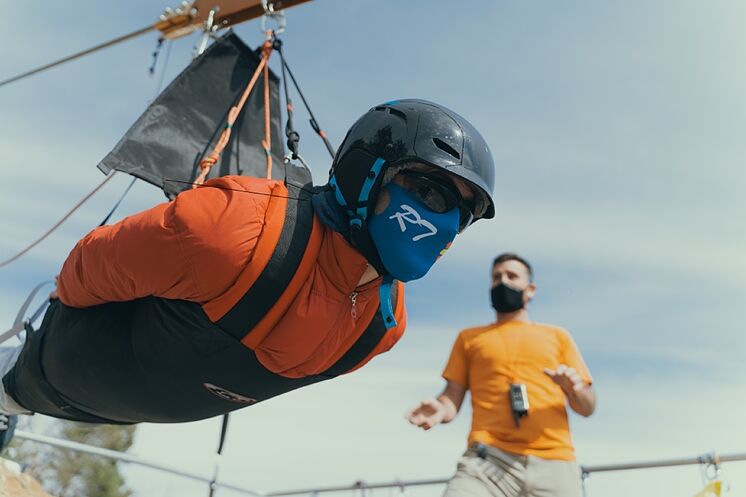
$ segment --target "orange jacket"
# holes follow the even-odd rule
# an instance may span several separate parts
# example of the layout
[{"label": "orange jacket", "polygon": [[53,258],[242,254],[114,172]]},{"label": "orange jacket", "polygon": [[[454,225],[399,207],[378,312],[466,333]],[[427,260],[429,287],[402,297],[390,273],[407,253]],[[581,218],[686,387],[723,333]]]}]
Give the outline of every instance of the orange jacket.
[{"label": "orange jacket", "polygon": [[[77,243],[64,264],[58,282],[58,294],[63,304],[80,308],[116,301],[127,301],[149,296],[190,301],[200,304],[211,320],[216,321],[228,311],[256,280],[275,249],[284,220],[288,191],[281,181],[229,175],[209,181],[203,187],[183,192],[174,200],[126,218],[114,225],[97,228]],[[270,371],[287,377],[298,378],[323,372],[344,355],[362,334],[378,311],[380,278],[357,288],[368,262],[336,232],[324,226],[314,217],[312,240],[291,284],[261,322],[246,333],[242,343],[255,351],[257,358]],[[398,325],[387,332],[370,353],[351,370],[361,367],[374,356],[390,349],[402,335],[406,324],[403,285],[399,282],[396,293],[395,314]]]}]

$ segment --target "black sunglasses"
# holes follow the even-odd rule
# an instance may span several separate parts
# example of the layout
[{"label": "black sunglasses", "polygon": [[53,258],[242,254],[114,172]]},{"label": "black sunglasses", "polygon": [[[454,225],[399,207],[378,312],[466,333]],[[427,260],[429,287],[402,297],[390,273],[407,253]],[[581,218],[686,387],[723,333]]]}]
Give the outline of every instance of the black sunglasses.
[{"label": "black sunglasses", "polygon": [[460,215],[459,224],[459,231],[463,230],[473,222],[475,209],[474,202],[463,198],[455,184],[448,178],[431,172],[426,173],[410,170],[404,170],[399,173],[406,178],[403,188],[412,194],[428,208],[437,213],[444,213],[458,207]]}]

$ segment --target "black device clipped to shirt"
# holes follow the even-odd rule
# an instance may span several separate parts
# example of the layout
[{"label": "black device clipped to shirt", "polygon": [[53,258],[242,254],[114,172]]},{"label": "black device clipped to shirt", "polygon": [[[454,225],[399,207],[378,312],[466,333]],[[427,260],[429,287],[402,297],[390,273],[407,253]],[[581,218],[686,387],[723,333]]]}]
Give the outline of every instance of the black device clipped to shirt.
[{"label": "black device clipped to shirt", "polygon": [[513,414],[516,427],[520,427],[520,418],[528,415],[529,407],[526,385],[524,384],[510,384],[509,393],[511,407]]}]

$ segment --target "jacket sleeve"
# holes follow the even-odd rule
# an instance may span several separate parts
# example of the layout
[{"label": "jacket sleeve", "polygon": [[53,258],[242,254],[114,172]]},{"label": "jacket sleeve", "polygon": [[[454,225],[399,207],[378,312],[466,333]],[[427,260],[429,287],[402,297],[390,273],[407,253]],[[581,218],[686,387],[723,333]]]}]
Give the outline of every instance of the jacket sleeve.
[{"label": "jacket sleeve", "polygon": [[[241,192],[218,188],[200,188],[180,194],[175,200],[126,218],[116,224],[97,228],[77,243],[64,264],[58,280],[58,295],[64,304],[74,307],[85,307],[115,301],[126,301],[149,296],[187,300],[203,303],[223,293],[234,281],[251,256],[264,223],[263,210],[266,198],[258,195],[246,195],[236,198]],[[216,183],[225,182],[231,188],[230,179],[222,179]]]}]

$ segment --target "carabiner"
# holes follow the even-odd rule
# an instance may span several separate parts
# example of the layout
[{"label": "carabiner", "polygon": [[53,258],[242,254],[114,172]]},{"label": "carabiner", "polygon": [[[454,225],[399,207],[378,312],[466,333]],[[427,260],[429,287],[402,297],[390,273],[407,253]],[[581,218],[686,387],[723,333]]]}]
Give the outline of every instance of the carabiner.
[{"label": "carabiner", "polygon": [[270,0],[260,0],[265,13],[261,19],[261,29],[264,34],[268,30],[267,26],[269,18],[277,24],[275,29],[271,30],[274,35],[280,34],[285,31],[286,25],[286,19],[283,10],[275,11],[274,6],[274,2],[270,2]]}]

